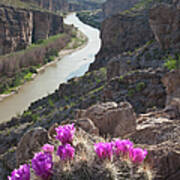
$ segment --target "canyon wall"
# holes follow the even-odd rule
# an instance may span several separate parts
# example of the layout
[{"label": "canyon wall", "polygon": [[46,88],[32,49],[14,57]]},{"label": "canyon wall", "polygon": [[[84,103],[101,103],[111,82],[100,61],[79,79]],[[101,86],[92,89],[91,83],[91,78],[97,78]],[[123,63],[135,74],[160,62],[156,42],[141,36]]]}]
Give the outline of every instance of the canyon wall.
[{"label": "canyon wall", "polygon": [[62,11],[64,12],[73,11],[85,10],[90,9],[88,10],[94,9],[101,8],[101,4],[96,2],[92,2],[91,0],[77,0],[79,1],[74,0],[68,1],[70,0],[22,0],[23,2],[36,4],[37,5],[41,8],[47,9],[51,11]]},{"label": "canyon wall", "polygon": [[103,5],[103,11],[105,18],[106,18],[113,15],[117,14],[132,7],[141,0],[107,0]]},{"label": "canyon wall", "polygon": [[19,50],[24,49],[29,45],[32,43],[36,42],[40,39],[45,39],[52,35],[54,35],[63,32],[63,18],[60,16],[55,15],[51,13],[38,11],[34,11],[25,9],[18,9],[11,7],[4,6],[0,6],[0,55],[13,52]]},{"label": "canyon wall", "polygon": [[[47,55],[51,53],[52,50],[59,51],[63,49],[71,39],[71,35],[67,33],[62,36],[61,36],[54,41],[50,43],[49,43],[45,46],[37,46],[36,48],[32,48],[24,51],[25,52],[14,53],[13,55],[9,55],[1,57],[0,60],[0,76],[3,75],[1,76],[5,75],[9,77],[12,77],[16,74],[14,73],[20,72],[21,69],[40,64],[44,64],[44,61]],[[3,84],[3,81],[0,77],[0,79]]]},{"label": "canyon wall", "polygon": [[104,66],[108,62],[110,58],[114,57],[124,52],[131,51],[143,45],[148,41],[153,39],[154,37],[153,33],[148,22],[148,17],[147,12],[143,10],[143,11],[133,14],[134,15],[128,14],[118,14],[108,18],[104,20],[101,26],[101,37],[102,43],[101,48],[98,54],[97,54],[95,62],[90,66],[90,70],[97,69],[100,67]]},{"label": "canyon wall", "polygon": [[21,9],[17,10],[11,7],[0,6],[0,55],[12,52],[17,50],[26,48],[28,45],[32,43],[33,22],[33,13],[29,11]]},{"label": "canyon wall", "polygon": [[[107,17],[102,23],[101,28],[101,35],[102,43],[101,48],[98,54],[97,54],[95,62],[90,65],[90,71],[106,65],[111,59],[125,52],[129,52],[130,55],[135,49],[140,48],[147,43],[151,41],[156,39],[160,45],[162,49],[169,49],[167,48],[178,49],[179,47],[179,39],[180,35],[179,30],[180,29],[179,20],[179,0],[161,0],[158,2],[168,3],[166,4],[158,4],[156,0],[148,1],[145,0],[138,3],[137,7],[134,0],[134,7],[131,1],[122,1],[108,0],[104,5],[104,12]],[[124,9],[129,8],[128,11]],[[133,6],[133,8],[129,7]]]},{"label": "canyon wall", "polygon": [[56,10],[68,11],[69,6],[67,1],[65,0],[22,0],[23,2],[32,3],[36,4],[37,5],[41,8],[47,9],[51,11],[58,11]]}]

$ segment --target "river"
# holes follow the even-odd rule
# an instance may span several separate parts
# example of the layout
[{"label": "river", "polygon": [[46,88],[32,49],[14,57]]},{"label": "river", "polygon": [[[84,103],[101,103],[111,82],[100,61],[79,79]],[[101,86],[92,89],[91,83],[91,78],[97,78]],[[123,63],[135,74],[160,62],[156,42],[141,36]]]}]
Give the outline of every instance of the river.
[{"label": "river", "polygon": [[75,14],[70,14],[63,20],[67,24],[72,24],[76,27],[88,37],[88,41],[87,45],[83,48],[71,54],[64,56],[61,60],[56,63],[52,65],[47,67],[44,71],[38,74],[35,79],[23,85],[20,89],[18,93],[13,95],[6,98],[0,102],[0,123],[10,120],[12,117],[22,113],[22,112],[28,108],[31,103],[53,92],[58,88],[61,83],[67,82],[70,78],[82,76],[88,69],[89,65],[94,61],[96,55],[99,50],[101,45],[101,41],[99,37],[99,30],[91,27],[83,23],[77,18]]}]

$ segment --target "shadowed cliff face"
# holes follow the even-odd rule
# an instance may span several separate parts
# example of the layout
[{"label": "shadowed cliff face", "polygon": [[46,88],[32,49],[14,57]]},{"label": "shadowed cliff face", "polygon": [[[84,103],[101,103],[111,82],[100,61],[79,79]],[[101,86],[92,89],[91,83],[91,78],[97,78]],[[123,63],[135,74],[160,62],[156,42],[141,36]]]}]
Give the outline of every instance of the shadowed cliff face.
[{"label": "shadowed cliff face", "polygon": [[40,39],[45,39],[52,35],[54,35],[63,32],[63,18],[60,16],[55,15],[50,13],[37,11],[31,11],[23,9],[16,9],[12,7],[0,6],[0,55],[13,52],[19,50],[24,49],[29,45],[34,42],[38,41]]}]

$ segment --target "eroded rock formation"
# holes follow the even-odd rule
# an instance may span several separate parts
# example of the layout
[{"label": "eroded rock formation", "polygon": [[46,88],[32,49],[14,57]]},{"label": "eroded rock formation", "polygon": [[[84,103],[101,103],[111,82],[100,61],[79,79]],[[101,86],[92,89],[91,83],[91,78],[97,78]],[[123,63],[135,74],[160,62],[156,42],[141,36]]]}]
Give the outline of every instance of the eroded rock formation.
[{"label": "eroded rock formation", "polygon": [[55,15],[47,12],[35,11],[28,10],[24,9],[18,9],[11,7],[4,6],[0,6],[0,55],[13,52],[19,50],[24,49],[29,45],[34,42],[36,42],[40,39],[45,39],[52,35],[63,32],[63,18],[60,16]]}]

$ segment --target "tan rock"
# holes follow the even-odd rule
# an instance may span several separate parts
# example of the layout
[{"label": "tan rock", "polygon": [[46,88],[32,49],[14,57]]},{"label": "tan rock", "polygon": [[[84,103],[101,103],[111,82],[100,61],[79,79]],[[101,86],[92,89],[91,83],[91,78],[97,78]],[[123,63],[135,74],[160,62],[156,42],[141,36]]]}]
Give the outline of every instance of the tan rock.
[{"label": "tan rock", "polygon": [[48,135],[47,130],[43,129],[45,128],[38,127],[37,128],[30,130],[26,133],[24,135],[21,139],[19,143],[18,144],[16,152],[16,156],[17,166],[18,166],[23,163],[32,158],[33,158],[35,152],[39,151],[42,146],[46,143],[48,142]]},{"label": "tan rock", "polygon": [[146,161],[149,163],[153,176],[152,180],[165,180],[163,179],[170,180],[178,180],[180,176],[179,177],[180,173],[179,169],[180,167],[180,150],[178,146],[172,146],[172,144],[168,142],[157,145],[151,146],[148,147],[148,157]]},{"label": "tan rock", "polygon": [[76,125],[77,125],[83,129],[85,131],[91,134],[98,135],[99,135],[99,130],[94,124],[91,119],[87,118],[82,118],[77,120],[76,121]]},{"label": "tan rock", "polygon": [[173,70],[175,71],[168,72],[162,79],[162,81],[164,85],[166,88],[167,97],[166,102],[166,107],[165,111],[166,111],[172,114],[172,118],[175,118],[180,116],[180,71],[178,70]]},{"label": "tan rock", "polygon": [[180,160],[180,120],[178,119],[172,121],[168,118],[168,114],[163,111],[156,112],[145,114],[140,115],[137,120],[138,123],[136,132],[126,137],[131,139],[135,144],[141,145],[147,149],[148,153],[146,162],[148,166],[147,167],[152,174],[152,180],[177,180],[179,176]]},{"label": "tan rock", "polygon": [[54,139],[55,135],[56,137],[56,132],[55,127],[56,129],[59,125],[57,123],[53,124],[49,129],[48,132],[48,136],[50,139]]},{"label": "tan rock", "polygon": [[136,128],[136,117],[132,107],[129,103],[125,102],[124,102],[119,105],[117,103],[113,102],[109,102],[105,103],[97,104],[93,106],[92,106],[86,110],[87,111],[83,113],[83,117],[85,117],[91,119],[95,125],[99,130],[101,134],[109,134],[115,137],[118,136],[124,136],[125,134],[132,133]]}]

